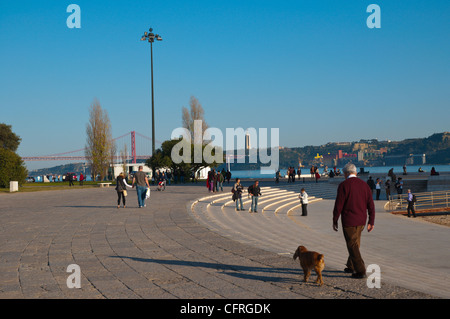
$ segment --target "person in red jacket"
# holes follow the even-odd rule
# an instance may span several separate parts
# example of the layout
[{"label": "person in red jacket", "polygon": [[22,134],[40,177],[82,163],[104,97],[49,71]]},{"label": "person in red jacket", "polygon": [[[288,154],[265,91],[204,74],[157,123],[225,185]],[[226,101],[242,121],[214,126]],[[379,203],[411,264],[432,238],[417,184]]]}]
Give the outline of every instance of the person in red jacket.
[{"label": "person in red jacket", "polygon": [[340,216],[342,223],[344,236],[349,254],[347,262],[347,267],[343,270],[348,273],[352,273],[352,277],[357,278],[366,278],[366,268],[360,252],[360,244],[361,234],[365,226],[367,219],[369,215],[368,226],[368,233],[374,229],[375,209],[371,190],[367,183],[357,177],[357,171],[354,164],[349,163],[344,167],[343,172],[345,177],[345,181],[339,184],[338,190],[333,212],[333,229],[338,232],[338,221]]}]

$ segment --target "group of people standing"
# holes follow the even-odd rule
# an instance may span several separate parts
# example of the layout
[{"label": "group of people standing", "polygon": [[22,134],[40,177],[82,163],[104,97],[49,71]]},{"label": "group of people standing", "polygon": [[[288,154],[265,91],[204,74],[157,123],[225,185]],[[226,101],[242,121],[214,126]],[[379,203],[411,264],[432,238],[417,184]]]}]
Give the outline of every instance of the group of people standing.
[{"label": "group of people standing", "polygon": [[390,178],[385,181],[383,186],[383,180],[380,178],[376,178],[375,182],[370,175],[367,181],[367,183],[370,188],[372,192],[372,195],[375,191],[376,195],[376,200],[380,200],[381,190],[384,187],[386,194],[386,198],[388,201],[391,194],[391,188],[394,187],[399,197],[403,194],[403,180],[401,177],[395,180],[393,186]]},{"label": "group of people standing", "polygon": [[295,181],[295,179],[296,173],[297,175],[300,180],[301,176],[301,171],[300,166],[297,170],[297,172],[296,172],[294,167],[290,167],[287,169],[288,183],[292,182],[293,184]]},{"label": "group of people standing", "polygon": [[214,168],[208,172],[207,177],[206,185],[210,193],[211,192],[218,192],[220,187],[221,192],[222,190],[223,192],[223,185],[225,181],[226,179],[227,181],[228,185],[231,178],[231,173],[228,169],[226,172],[223,168],[221,172],[216,172]]}]

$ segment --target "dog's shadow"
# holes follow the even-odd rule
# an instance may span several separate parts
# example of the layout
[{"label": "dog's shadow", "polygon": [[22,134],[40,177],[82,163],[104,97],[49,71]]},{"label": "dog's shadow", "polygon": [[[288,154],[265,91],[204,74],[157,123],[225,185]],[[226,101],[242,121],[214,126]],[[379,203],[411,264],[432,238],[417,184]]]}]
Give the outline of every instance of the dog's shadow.
[{"label": "dog's shadow", "polygon": [[[297,283],[300,281],[303,282],[303,272],[301,268],[264,267],[238,265],[236,264],[230,264],[206,262],[182,260],[173,260],[120,256],[109,256],[113,258],[127,259],[140,262],[150,263],[154,263],[168,266],[172,268],[174,266],[183,267],[204,268],[217,270],[220,274],[224,274],[233,277],[243,279],[267,282],[282,283],[288,283],[292,284]],[[322,274],[323,278],[331,278],[344,277],[341,271],[323,269]],[[311,282],[314,277],[312,274]]]}]

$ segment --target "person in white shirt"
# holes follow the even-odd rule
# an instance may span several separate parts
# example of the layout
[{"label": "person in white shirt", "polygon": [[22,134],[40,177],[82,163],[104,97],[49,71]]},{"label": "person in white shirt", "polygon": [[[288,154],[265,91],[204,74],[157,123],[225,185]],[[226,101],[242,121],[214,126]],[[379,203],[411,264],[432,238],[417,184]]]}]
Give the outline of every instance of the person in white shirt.
[{"label": "person in white shirt", "polygon": [[382,182],[380,178],[377,178],[376,181],[376,200],[379,200],[380,198],[381,188],[381,184]]},{"label": "person in white shirt", "polygon": [[302,216],[307,216],[307,209],[308,199],[308,195],[303,187],[301,190],[301,194],[299,194],[300,201],[302,205]]}]

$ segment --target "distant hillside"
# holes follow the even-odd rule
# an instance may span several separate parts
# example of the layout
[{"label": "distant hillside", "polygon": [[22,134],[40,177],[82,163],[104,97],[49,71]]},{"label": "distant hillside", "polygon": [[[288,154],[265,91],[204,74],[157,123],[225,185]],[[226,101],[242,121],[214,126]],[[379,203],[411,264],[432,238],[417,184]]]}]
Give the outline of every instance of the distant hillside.
[{"label": "distant hillside", "polygon": [[[69,164],[57,166],[49,168],[40,169],[34,170],[29,171],[29,175],[32,176],[36,176],[47,175],[51,174],[62,175],[66,173],[72,173],[70,172],[78,173],[82,172],[84,173],[83,163],[72,163],[74,164]],[[86,171],[86,175],[90,174],[90,170],[87,166]]]},{"label": "distant hillside", "polygon": [[391,142],[390,147],[392,147],[388,153],[390,155],[419,154],[426,154],[427,158],[427,163],[432,164],[446,164],[450,163],[450,132],[440,133],[434,134],[427,138],[407,139],[400,142]]}]

